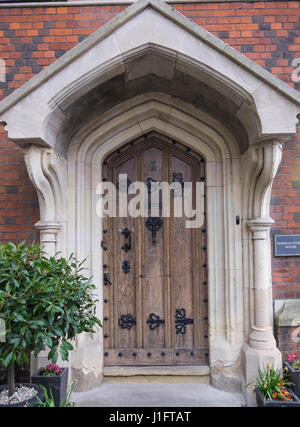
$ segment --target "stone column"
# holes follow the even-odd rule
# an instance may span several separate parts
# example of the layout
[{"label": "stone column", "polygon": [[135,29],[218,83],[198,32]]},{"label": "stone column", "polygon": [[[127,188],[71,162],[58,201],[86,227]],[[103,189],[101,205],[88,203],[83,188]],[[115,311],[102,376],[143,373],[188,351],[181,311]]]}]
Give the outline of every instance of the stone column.
[{"label": "stone column", "polygon": [[35,224],[35,226],[40,232],[40,243],[43,251],[50,257],[55,255],[57,251],[57,235],[61,228],[61,224],[57,222],[39,222]]},{"label": "stone column", "polygon": [[[277,369],[282,367],[282,357],[280,352],[276,346],[276,342],[273,334],[272,317],[272,296],[271,255],[269,237],[270,228],[274,221],[270,218],[257,218],[252,220],[248,221],[248,226],[252,234],[253,246],[254,287],[253,291],[254,297],[254,323],[251,327],[251,331],[249,337],[249,343],[244,345],[242,350],[243,384],[244,387],[258,377],[258,369],[264,369],[269,365]],[[251,388],[248,388],[246,394],[247,404],[251,406],[256,403]]]},{"label": "stone column", "polygon": [[[57,252],[57,235],[61,228],[61,224],[57,222],[43,222],[41,221],[35,224],[35,226],[40,232],[40,241],[41,247],[47,257],[55,256]],[[32,353],[31,355],[30,370],[32,375],[37,372],[40,368],[45,367],[49,362],[47,355],[48,355],[48,351],[41,351],[37,358],[35,358]]]},{"label": "stone column", "polygon": [[272,283],[270,265],[270,256],[269,233],[271,226],[274,222],[271,218],[257,218],[248,222],[248,226],[252,233],[253,247],[254,252],[253,256],[254,260],[254,322],[249,338],[249,346],[258,350],[267,350],[276,348],[276,344],[272,329]]}]

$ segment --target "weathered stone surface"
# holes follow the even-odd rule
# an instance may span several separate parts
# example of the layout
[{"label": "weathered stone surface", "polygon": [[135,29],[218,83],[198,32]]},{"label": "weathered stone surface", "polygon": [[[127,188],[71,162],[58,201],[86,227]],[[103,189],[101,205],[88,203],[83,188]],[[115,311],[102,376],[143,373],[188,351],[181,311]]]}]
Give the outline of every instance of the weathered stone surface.
[{"label": "weathered stone surface", "polygon": [[241,391],[241,369],[240,358],[233,363],[226,365],[221,361],[217,361],[212,363],[210,367],[212,376],[212,380],[211,382],[212,386],[225,391],[235,392],[236,391]]},{"label": "weathered stone surface", "polygon": [[253,393],[254,389],[254,385],[253,385],[258,377],[258,369],[264,370],[269,365],[277,369],[282,368],[282,357],[280,351],[276,347],[272,350],[260,350],[251,348],[248,344],[244,344],[242,350],[242,390],[245,397],[248,406],[255,406],[256,402],[255,397]]},{"label": "weathered stone surface", "polygon": [[299,326],[300,324],[300,301],[299,299],[297,300],[287,300],[282,308],[276,317],[276,322],[277,326],[281,327],[290,326]]},{"label": "weathered stone surface", "polygon": [[162,376],[160,375],[181,376],[202,376],[209,375],[210,371],[209,366],[203,365],[201,366],[105,366],[103,372],[104,376],[126,376],[147,375]]},{"label": "weathered stone surface", "polygon": [[175,384],[184,383],[210,383],[210,370],[209,366],[202,365],[204,366],[128,366],[108,366],[103,368],[104,383],[145,383],[149,384],[166,383],[171,383]]},{"label": "weathered stone surface", "polygon": [[128,376],[130,377],[122,376],[105,376],[103,379],[103,384],[210,384],[210,375],[198,376],[191,376],[161,375],[157,376],[151,375],[137,375],[135,376]]},{"label": "weathered stone surface", "polygon": [[97,389],[84,393],[74,393],[73,399],[78,407],[114,407],[118,408],[127,407],[171,407],[175,408],[194,407],[221,407],[244,406],[245,402],[241,393],[231,393],[218,390],[206,384],[115,384],[104,384]]},{"label": "weathered stone surface", "polygon": [[100,386],[102,382],[103,378],[102,375],[96,376],[94,372],[89,372],[85,374],[83,370],[76,369],[72,368],[72,373],[71,371],[72,379],[72,380],[76,381],[77,384],[76,389],[77,392],[82,392],[96,388]]}]

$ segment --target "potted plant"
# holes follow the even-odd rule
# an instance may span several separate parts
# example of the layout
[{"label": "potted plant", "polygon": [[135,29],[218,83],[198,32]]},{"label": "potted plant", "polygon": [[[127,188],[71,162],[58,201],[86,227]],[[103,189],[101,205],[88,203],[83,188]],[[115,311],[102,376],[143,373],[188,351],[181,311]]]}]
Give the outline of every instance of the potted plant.
[{"label": "potted plant", "polygon": [[295,353],[288,355],[288,361],[285,361],[285,367],[287,372],[290,379],[293,384],[292,389],[296,395],[300,398],[300,359],[298,359]]},{"label": "potted plant", "polygon": [[68,376],[68,368],[62,368],[56,364],[50,363],[46,368],[42,368],[30,378],[33,384],[38,384],[44,387],[53,398],[55,406],[59,407],[65,396],[67,392]]},{"label": "potted plant", "polygon": [[287,379],[283,372],[279,369],[277,370],[270,366],[269,366],[264,370],[258,369],[259,376],[255,382],[250,384],[254,384],[253,385],[256,396],[257,404],[258,407],[289,407],[291,406],[300,407],[300,401],[290,388],[291,384]]},{"label": "potted plant", "polygon": [[[70,342],[78,334],[82,332],[95,332],[94,328],[101,323],[95,315],[95,303],[92,293],[95,288],[87,277],[82,275],[83,262],[78,263],[72,255],[68,259],[52,257],[48,259],[41,251],[39,245],[26,246],[24,242],[17,245],[10,243],[0,246],[0,308],[1,318],[5,323],[6,327],[5,342],[0,342],[0,366],[6,367],[8,371],[8,386],[5,386],[8,391],[8,402],[16,391],[14,364],[21,365],[29,363],[28,353],[33,352],[35,357],[42,351],[48,350],[48,359],[56,364],[59,351],[63,360],[68,360],[69,351],[73,348]],[[39,385],[35,384],[30,388],[39,389]]]},{"label": "potted plant", "polygon": [[39,400],[44,400],[43,392],[39,385],[33,385],[29,383],[16,383],[14,391],[11,395],[9,393],[7,385],[4,386],[0,386],[0,407],[34,407],[38,405]]},{"label": "potted plant", "polygon": [[[44,400],[42,400],[38,398],[38,407],[57,407],[51,390],[51,388],[49,392],[48,389],[43,386],[41,386],[44,396]],[[74,402],[71,401],[71,396],[75,388],[76,384],[75,382],[71,382],[69,387],[66,391],[66,393],[63,399],[60,403],[59,407],[73,407],[75,406]]]}]

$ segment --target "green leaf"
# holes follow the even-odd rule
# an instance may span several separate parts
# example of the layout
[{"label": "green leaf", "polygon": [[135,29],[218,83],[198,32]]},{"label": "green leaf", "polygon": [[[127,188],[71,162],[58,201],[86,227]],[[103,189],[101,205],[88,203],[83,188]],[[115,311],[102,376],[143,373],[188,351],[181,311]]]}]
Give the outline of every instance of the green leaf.
[{"label": "green leaf", "polygon": [[44,320],[38,319],[40,320],[37,320],[36,319],[35,324],[39,326],[44,326],[45,324]]},{"label": "green leaf", "polygon": [[25,321],[24,317],[19,313],[17,311],[15,314],[14,312],[14,317],[19,321]]},{"label": "green leaf", "polygon": [[35,323],[30,322],[32,323],[29,325],[31,329],[36,330],[38,329],[38,325]]},{"label": "green leaf", "polygon": [[52,337],[46,336],[45,339],[45,343],[47,347],[51,348],[53,344],[53,342],[51,338]]},{"label": "green leaf", "polygon": [[68,359],[68,352],[62,345],[60,348],[60,353],[63,361],[67,361]]},{"label": "green leaf", "polygon": [[49,353],[48,360],[49,358],[52,362],[53,363],[55,364],[57,362],[58,358],[58,353],[56,349],[51,353],[51,358]]},{"label": "green leaf", "polygon": [[63,344],[66,349],[70,351],[73,350],[73,346],[68,342],[64,339],[63,340]]},{"label": "green leaf", "polygon": [[16,287],[18,288],[19,286],[19,282],[14,278],[13,277],[13,281]]},{"label": "green leaf", "polygon": [[63,336],[63,331],[61,329],[55,328],[53,327],[52,329],[55,334],[61,337]]},{"label": "green leaf", "polygon": [[24,361],[26,364],[29,364],[29,359],[26,353],[23,355]]},{"label": "green leaf", "polygon": [[12,363],[13,363],[15,357],[14,353],[9,353],[6,358],[5,358],[3,363],[5,367],[7,367]]}]

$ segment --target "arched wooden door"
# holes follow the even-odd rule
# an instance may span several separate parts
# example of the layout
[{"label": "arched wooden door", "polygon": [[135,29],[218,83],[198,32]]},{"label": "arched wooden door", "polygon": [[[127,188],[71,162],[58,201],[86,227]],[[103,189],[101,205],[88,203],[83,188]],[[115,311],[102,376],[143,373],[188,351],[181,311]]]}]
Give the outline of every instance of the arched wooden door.
[{"label": "arched wooden door", "polygon": [[[206,237],[205,222],[202,228],[190,229],[185,227],[186,218],[174,217],[172,206],[177,191],[171,191],[171,216],[157,219],[155,224],[150,224],[153,219],[142,217],[137,218],[127,217],[105,218],[103,240],[102,244],[104,257],[104,361],[106,365],[189,365],[206,364],[208,351],[207,269],[206,264]],[[199,155],[184,146],[161,135],[151,133],[130,143],[110,155],[103,163],[103,179],[112,182],[118,187],[119,174],[128,174],[128,186],[131,182],[142,181],[149,185],[149,195],[151,182],[195,182],[205,180],[205,163]],[[127,194],[129,201],[136,196]],[[120,192],[129,190],[125,188],[119,188]]]}]

